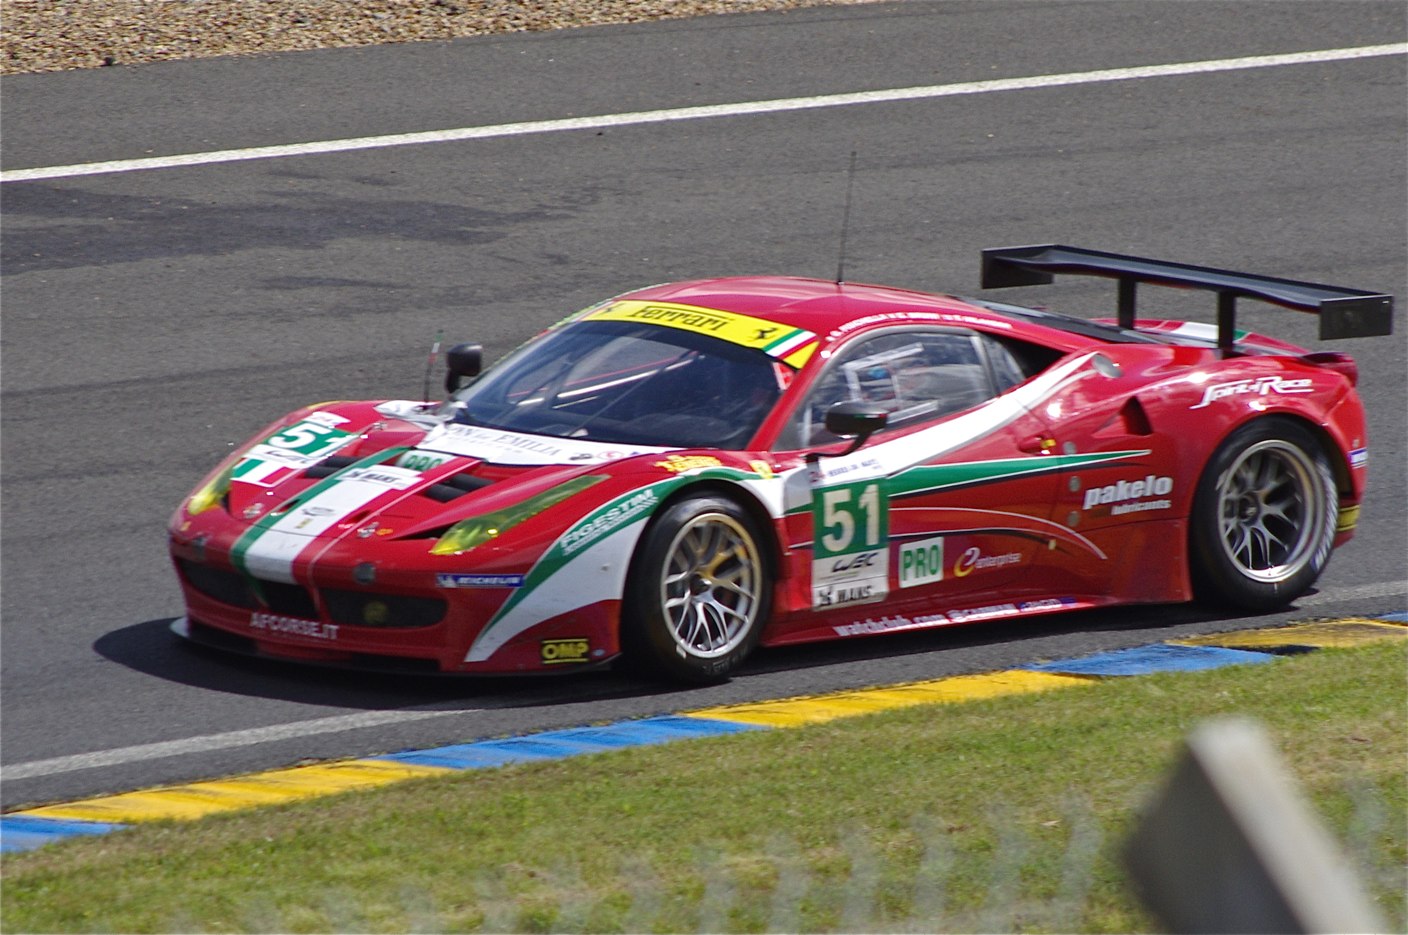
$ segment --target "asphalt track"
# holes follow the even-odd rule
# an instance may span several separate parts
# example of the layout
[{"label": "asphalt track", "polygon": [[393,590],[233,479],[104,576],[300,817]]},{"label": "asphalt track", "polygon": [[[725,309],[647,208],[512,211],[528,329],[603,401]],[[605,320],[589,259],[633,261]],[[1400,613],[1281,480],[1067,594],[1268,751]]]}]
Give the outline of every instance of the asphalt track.
[{"label": "asphalt track", "polygon": [[[847,155],[858,152],[847,277],[943,291],[974,291],[981,247],[1054,241],[1391,292],[1406,297],[1405,52],[1051,84],[1027,81],[956,93],[598,125],[23,180],[9,172],[169,156],[922,88],[1403,44],[1401,3],[1014,3],[874,5],[435,43],[13,77],[0,84],[3,251],[0,736],[4,808],[285,766],[306,759],[361,756],[779,697],[952,676],[1320,615],[1372,616],[1404,609],[1407,579],[1405,326],[1393,338],[1335,344],[1358,358],[1371,421],[1371,488],[1356,541],[1337,555],[1317,592],[1285,613],[1245,619],[1194,608],[1147,607],[765,652],[727,685],[681,692],[607,672],[560,680],[412,682],[231,660],[175,645],[165,626],[181,609],[162,546],[165,517],[220,453],[295,404],[325,399],[420,395],[427,346],[438,329],[500,352],[564,314],[633,285],[741,271],[833,275]],[[1003,297],[1104,314],[1111,300],[1107,286],[1073,283]],[[1247,304],[1247,326],[1316,346],[1310,318]],[[1206,304],[1175,294],[1167,311],[1208,321]]]}]

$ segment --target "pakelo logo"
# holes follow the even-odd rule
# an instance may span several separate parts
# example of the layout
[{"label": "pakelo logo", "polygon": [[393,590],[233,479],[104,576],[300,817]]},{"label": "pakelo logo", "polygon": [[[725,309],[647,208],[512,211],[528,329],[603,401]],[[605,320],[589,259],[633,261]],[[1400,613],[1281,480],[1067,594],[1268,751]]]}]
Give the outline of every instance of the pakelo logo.
[{"label": "pakelo logo", "polygon": [[540,643],[540,656],[542,663],[546,665],[565,664],[579,664],[589,661],[590,651],[590,642],[584,638],[562,639],[545,640]]},{"label": "pakelo logo", "polygon": [[1313,381],[1309,379],[1286,379],[1273,375],[1251,379],[1235,381],[1211,385],[1205,388],[1203,397],[1199,404],[1189,407],[1194,410],[1206,407],[1219,400],[1235,396],[1248,395],[1265,396],[1269,394],[1304,394],[1313,392]]},{"label": "pakelo logo", "polygon": [[1171,508],[1171,501],[1164,499],[1144,499],[1152,497],[1162,497],[1170,493],[1173,487],[1173,480],[1169,477],[1147,475],[1144,479],[1135,481],[1122,480],[1112,485],[1087,489],[1082,507],[1087,511],[1100,506],[1110,505],[1110,515]]},{"label": "pakelo logo", "polygon": [[1020,563],[1022,559],[1021,554],[1016,552],[1006,553],[999,555],[984,555],[978,547],[970,547],[958,558],[954,565],[953,571],[954,577],[963,577],[969,575],[975,570],[986,570]]}]

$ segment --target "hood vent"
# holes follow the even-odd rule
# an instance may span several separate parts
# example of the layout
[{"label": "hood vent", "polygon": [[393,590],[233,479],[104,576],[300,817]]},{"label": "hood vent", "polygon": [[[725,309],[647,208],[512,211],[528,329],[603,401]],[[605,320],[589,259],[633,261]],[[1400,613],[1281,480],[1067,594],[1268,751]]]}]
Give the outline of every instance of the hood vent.
[{"label": "hood vent", "polygon": [[491,485],[494,481],[490,479],[479,477],[466,473],[460,473],[447,478],[422,490],[424,495],[443,503],[449,502],[467,494]]},{"label": "hood vent", "polygon": [[325,478],[352,465],[359,459],[354,457],[341,455],[331,455],[320,462],[304,470],[304,477],[315,479]]}]

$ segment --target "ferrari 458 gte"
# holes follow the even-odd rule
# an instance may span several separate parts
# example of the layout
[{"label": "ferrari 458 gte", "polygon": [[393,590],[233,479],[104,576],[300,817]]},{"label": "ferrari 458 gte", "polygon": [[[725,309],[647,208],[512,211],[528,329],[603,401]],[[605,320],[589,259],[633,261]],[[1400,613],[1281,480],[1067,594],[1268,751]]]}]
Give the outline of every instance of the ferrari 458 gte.
[{"label": "ferrari 458 gte", "polygon": [[[480,372],[478,346],[461,344],[448,352],[447,398],[437,403],[407,400],[326,403],[297,410],[260,432],[223,462],[174,513],[168,536],[187,611],[173,629],[199,642],[261,656],[373,669],[494,674],[575,670],[623,658],[666,678],[702,682],[726,678],[755,647],[857,637],[1114,605],[1199,599],[1265,611],[1302,596],[1354,530],[1369,453],[1353,359],[1235,329],[1236,301],[1251,298],[1319,316],[1322,339],[1389,333],[1392,298],[1369,292],[1059,246],[985,250],[982,287],[1023,286],[1072,272],[1117,280],[1116,317],[1099,322],[990,301],[854,283],[783,277],[740,277],[673,283],[626,293],[576,313]],[[1217,326],[1136,317],[1136,290],[1142,283],[1208,290],[1216,296]]]}]

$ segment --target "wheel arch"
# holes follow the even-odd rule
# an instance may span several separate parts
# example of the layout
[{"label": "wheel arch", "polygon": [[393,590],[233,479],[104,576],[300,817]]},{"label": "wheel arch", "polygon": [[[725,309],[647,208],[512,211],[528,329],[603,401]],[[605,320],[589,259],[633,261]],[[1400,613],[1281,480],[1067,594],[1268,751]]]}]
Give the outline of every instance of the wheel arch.
[{"label": "wheel arch", "polygon": [[784,576],[786,568],[776,521],[760,498],[746,487],[715,478],[703,478],[693,483],[686,484],[671,492],[654,510],[648,523],[653,524],[673,504],[683,499],[700,496],[720,496],[736,502],[747,514],[765,540],[764,554],[768,563],[767,571],[775,580]]}]

